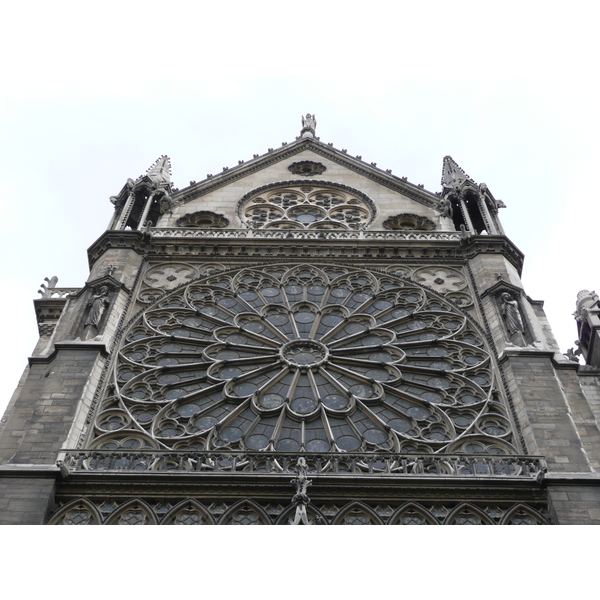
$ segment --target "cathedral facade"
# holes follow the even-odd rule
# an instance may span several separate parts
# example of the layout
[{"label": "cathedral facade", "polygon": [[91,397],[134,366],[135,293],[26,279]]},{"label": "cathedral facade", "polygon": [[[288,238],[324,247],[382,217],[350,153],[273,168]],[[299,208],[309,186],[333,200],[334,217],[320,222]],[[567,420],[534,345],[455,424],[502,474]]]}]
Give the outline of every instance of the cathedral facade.
[{"label": "cathedral facade", "polygon": [[584,290],[576,300],[580,347],[562,355],[539,302],[527,296],[520,279],[524,256],[506,236],[498,214],[503,205],[484,184],[476,184],[450,156],[443,159],[442,190],[433,193],[319,140],[314,115],[306,115],[296,140],[180,190],[172,186],[170,161],[165,155],[111,199],[115,211],[106,231],[89,249],[90,276],[82,288],[59,288],[56,278],[47,279],[34,306],[41,336],[0,426],[0,523],[42,524],[520,524],[600,523],[600,430],[600,356],[598,295]]}]

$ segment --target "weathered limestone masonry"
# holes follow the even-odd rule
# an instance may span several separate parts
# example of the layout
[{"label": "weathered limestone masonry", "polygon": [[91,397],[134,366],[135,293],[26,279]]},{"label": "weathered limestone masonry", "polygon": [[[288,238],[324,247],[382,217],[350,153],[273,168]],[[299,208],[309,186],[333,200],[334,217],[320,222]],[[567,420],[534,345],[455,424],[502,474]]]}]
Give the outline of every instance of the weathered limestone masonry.
[{"label": "weathered limestone masonry", "polygon": [[315,134],[316,119],[308,114],[297,139],[178,191],[170,181],[170,161],[165,155],[110,199],[116,209],[106,232],[89,248],[90,275],[83,288],[58,288],[56,277],[47,278],[34,305],[41,335],[0,426],[0,523],[63,524],[518,524],[600,523],[600,356],[598,296],[581,291],[577,307],[579,349],[560,353],[541,303],[526,296],[520,277],[524,257],[505,235],[498,214],[503,205],[484,184],[477,184],[449,156],[443,159],[442,190],[435,194],[321,141]]}]

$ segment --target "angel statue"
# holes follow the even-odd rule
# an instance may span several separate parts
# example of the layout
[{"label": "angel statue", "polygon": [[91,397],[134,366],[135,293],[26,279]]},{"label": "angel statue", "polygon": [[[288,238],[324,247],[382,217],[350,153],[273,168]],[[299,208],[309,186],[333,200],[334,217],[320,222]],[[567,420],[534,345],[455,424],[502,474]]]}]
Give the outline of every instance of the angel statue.
[{"label": "angel statue", "polygon": [[310,130],[314,132],[317,124],[316,119],[314,114],[312,115],[308,113],[304,116],[306,117],[302,116],[302,129],[305,130]]}]

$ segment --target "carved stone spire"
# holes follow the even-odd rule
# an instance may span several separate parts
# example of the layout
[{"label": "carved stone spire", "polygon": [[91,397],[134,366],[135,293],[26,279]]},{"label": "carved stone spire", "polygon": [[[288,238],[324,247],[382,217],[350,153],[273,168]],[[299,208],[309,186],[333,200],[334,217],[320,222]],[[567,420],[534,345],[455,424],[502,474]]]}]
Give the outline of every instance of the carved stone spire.
[{"label": "carved stone spire", "polygon": [[474,182],[456,162],[449,156],[444,156],[443,163],[442,179],[441,181],[443,188],[454,188],[459,186],[466,181]]},{"label": "carved stone spire", "polygon": [[302,122],[301,137],[315,137],[315,132],[317,123],[316,118],[314,114],[307,113],[306,116],[302,116]]},{"label": "carved stone spire", "polygon": [[158,185],[164,186],[165,187],[170,185],[171,165],[169,157],[164,155],[157,159],[153,165],[147,170],[146,176]]}]

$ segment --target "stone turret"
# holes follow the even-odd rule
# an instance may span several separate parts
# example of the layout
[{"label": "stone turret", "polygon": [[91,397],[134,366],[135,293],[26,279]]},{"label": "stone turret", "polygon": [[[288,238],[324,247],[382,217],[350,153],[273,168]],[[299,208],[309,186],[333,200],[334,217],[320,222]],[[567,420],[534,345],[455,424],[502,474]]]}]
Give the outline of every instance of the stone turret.
[{"label": "stone turret", "polygon": [[447,215],[452,217],[456,230],[461,230],[475,234],[481,234],[485,232],[489,235],[504,235],[504,231],[498,217],[498,209],[504,207],[504,202],[495,199],[485,183],[477,184],[450,156],[446,156],[443,161],[442,178],[442,202],[449,201],[449,208],[444,211]]},{"label": "stone turret", "polygon": [[587,365],[600,368],[600,307],[597,305],[600,299],[595,291],[582,290],[577,294],[576,310],[574,314],[577,324],[579,338],[578,343],[580,352],[584,358]]},{"label": "stone turret", "polygon": [[139,230],[156,225],[161,215],[170,213],[172,205],[171,193],[172,189],[170,177],[171,173],[170,158],[164,154],[156,160],[154,164],[150,166],[146,173],[136,180],[128,179],[125,185],[119,194],[110,198],[111,202],[115,205],[115,212],[108,229],[113,230],[122,230],[126,229]]}]

